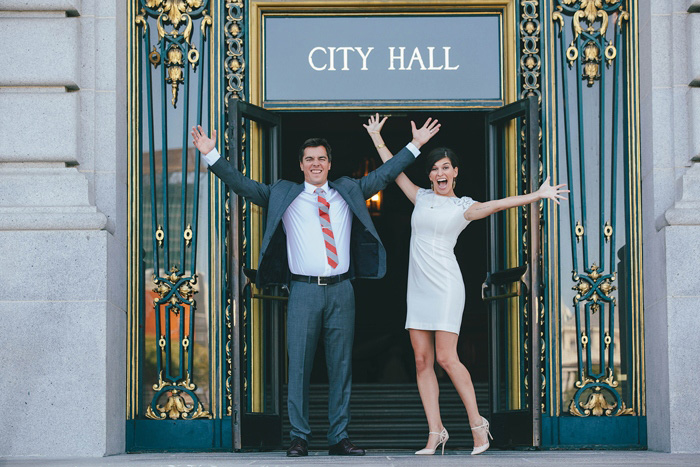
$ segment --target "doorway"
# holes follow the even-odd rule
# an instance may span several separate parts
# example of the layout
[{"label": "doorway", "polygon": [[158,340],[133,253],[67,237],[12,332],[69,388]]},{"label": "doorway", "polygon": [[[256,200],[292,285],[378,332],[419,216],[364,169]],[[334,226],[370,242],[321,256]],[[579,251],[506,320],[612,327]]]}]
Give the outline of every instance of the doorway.
[{"label": "doorway", "polygon": [[[352,440],[365,448],[420,448],[425,442],[426,423],[416,386],[415,366],[408,333],[404,328],[406,312],[406,289],[410,235],[410,222],[413,206],[394,183],[381,192],[381,202],[371,207],[372,219],[387,251],[387,274],[380,280],[354,280],[356,303],[356,322],[353,358],[353,394],[351,404],[352,421],[348,430]],[[480,201],[487,198],[487,172],[485,138],[485,113],[476,111],[436,112],[396,110],[381,113],[390,116],[381,133],[387,145],[395,153],[411,139],[410,120],[420,125],[429,117],[438,118],[442,125],[441,132],[424,148],[423,155],[405,173],[420,187],[429,188],[423,156],[435,147],[444,146],[454,149],[460,158],[460,171],[455,192],[457,196],[469,196]],[[376,168],[381,161],[362,124],[367,122],[370,111],[350,112],[306,112],[282,113],[281,178],[301,182],[303,177],[299,168],[297,150],[304,140],[311,137],[325,137],[332,148],[331,180],[346,176],[357,178]],[[488,309],[481,299],[481,286],[487,271],[487,222],[479,221],[469,225],[459,238],[455,250],[466,287],[466,300],[458,348],[460,358],[472,375],[481,411],[488,417]],[[441,389],[441,404],[444,422],[450,431],[452,446],[471,447],[471,435],[465,410],[446,373],[436,366]],[[312,448],[324,449],[327,424],[327,378],[323,350],[318,348],[311,383],[310,421],[314,436],[310,443]],[[283,423],[288,424],[285,401],[282,405]],[[282,435],[287,444],[289,428],[286,424]]]}]

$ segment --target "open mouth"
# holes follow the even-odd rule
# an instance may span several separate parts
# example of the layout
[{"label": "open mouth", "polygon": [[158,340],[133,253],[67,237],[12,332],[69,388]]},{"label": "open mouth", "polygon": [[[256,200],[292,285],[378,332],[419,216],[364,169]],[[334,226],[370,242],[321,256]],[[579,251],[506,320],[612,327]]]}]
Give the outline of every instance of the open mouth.
[{"label": "open mouth", "polygon": [[310,172],[313,174],[321,174],[322,172],[322,170],[320,169],[312,169]]},{"label": "open mouth", "polygon": [[447,178],[442,177],[444,178],[439,178],[435,181],[437,182],[437,187],[440,189],[444,189],[448,186]]}]

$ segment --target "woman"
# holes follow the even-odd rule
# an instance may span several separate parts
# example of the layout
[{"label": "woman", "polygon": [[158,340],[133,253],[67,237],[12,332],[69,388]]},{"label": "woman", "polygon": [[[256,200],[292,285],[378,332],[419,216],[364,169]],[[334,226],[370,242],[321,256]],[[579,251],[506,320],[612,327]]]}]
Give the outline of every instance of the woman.
[{"label": "woman", "polygon": [[[452,150],[438,147],[427,156],[426,167],[432,190],[418,188],[403,172],[395,181],[414,206],[411,222],[412,233],[411,237],[407,293],[407,318],[406,322],[415,356],[418,388],[429,426],[429,437],[425,448],[415,452],[420,455],[431,455],[442,445],[442,454],[449,436],[441,421],[438,399],[439,388],[434,368],[434,360],[447,372],[466,408],[474,440],[472,455],[480,454],[489,448],[489,422],[479,414],[473,385],[469,372],[458,358],[457,345],[465,299],[464,286],[460,270],[453,251],[458,236],[470,221],[484,218],[498,211],[525,205],[547,198],[559,203],[558,199],[567,199],[560,194],[569,191],[562,189],[565,185],[550,186],[548,177],[536,192],[482,203],[467,197],[457,198],[454,193],[458,171],[458,159]],[[377,114],[369,118],[366,128],[384,162],[393,156],[384,143],[380,133],[387,117],[380,120]]]}]

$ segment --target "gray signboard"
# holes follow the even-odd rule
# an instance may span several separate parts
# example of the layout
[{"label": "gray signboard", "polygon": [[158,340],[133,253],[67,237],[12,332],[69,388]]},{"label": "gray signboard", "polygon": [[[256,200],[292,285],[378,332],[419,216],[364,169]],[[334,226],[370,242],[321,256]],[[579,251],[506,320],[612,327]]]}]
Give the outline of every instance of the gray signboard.
[{"label": "gray signboard", "polygon": [[464,14],[460,15],[411,16],[265,16],[264,21],[264,101],[268,103],[303,101],[330,102],[368,100],[378,101],[502,101],[502,65],[500,16],[493,14]]}]

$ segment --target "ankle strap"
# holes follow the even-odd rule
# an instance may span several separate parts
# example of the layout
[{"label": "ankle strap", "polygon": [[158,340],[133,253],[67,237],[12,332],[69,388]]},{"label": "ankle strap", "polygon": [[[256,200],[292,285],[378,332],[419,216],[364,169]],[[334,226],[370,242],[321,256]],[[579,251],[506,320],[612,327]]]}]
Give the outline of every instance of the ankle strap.
[{"label": "ankle strap", "polygon": [[431,434],[439,435],[442,433],[436,432],[429,432],[429,436]]}]

